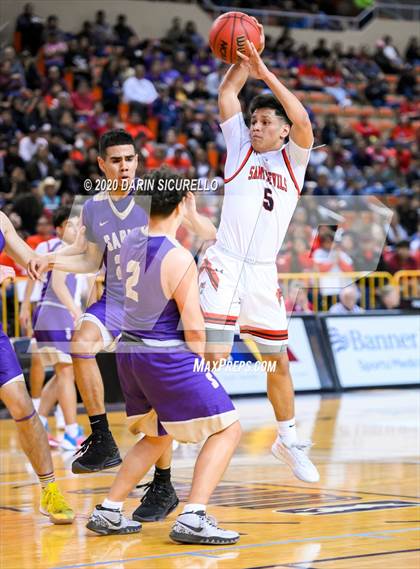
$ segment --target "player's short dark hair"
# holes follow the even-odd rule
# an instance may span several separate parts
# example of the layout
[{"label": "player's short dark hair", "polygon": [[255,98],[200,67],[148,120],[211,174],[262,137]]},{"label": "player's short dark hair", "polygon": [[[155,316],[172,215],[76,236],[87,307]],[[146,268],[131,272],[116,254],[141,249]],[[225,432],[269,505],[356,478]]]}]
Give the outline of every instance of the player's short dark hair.
[{"label": "player's short dark hair", "polygon": [[60,227],[63,223],[69,219],[71,215],[71,207],[65,206],[61,206],[55,210],[53,216],[53,220],[52,218],[54,228]]},{"label": "player's short dark hair", "polygon": [[106,158],[106,149],[111,146],[128,145],[133,145],[135,148],[134,139],[129,133],[122,129],[116,129],[107,132],[103,134],[100,138],[99,143],[99,154],[102,158]]},{"label": "player's short dark hair", "polygon": [[[138,190],[138,195],[146,198],[151,197],[151,203],[146,199],[142,205],[146,208],[150,205],[150,216],[164,217],[169,217],[186,195],[188,191],[188,186],[178,188],[178,186],[182,186],[183,176],[165,165],[160,168],[147,173],[142,177],[143,183],[142,188]],[[177,186],[173,189],[169,189],[168,184],[172,179]]]},{"label": "player's short dark hair", "polygon": [[273,109],[276,115],[283,119],[287,124],[292,125],[292,123],[288,117],[284,108],[281,104],[273,95],[267,94],[261,94],[256,96],[251,100],[249,108],[249,114],[252,115],[255,110],[263,108]]}]

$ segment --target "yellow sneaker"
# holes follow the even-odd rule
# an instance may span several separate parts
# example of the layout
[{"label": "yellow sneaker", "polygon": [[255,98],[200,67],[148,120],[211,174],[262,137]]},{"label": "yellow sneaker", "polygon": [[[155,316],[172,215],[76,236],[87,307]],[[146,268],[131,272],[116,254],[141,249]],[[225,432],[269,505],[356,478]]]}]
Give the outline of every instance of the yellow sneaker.
[{"label": "yellow sneaker", "polygon": [[54,482],[47,485],[42,491],[40,505],[40,512],[44,515],[48,516],[51,522],[55,524],[70,524],[73,522],[75,515],[70,506],[68,505],[55,482]]}]

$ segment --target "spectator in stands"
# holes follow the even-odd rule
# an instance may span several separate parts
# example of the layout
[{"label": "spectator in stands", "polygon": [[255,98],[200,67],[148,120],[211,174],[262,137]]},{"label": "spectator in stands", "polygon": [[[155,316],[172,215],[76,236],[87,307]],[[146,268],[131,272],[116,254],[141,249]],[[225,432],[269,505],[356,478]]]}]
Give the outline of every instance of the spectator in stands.
[{"label": "spectator in stands", "polygon": [[124,82],[122,87],[124,100],[134,105],[131,106],[137,109],[141,114],[144,123],[146,119],[148,105],[150,105],[158,98],[158,94],[152,82],[145,78],[145,67],[142,65],[136,65],[135,70],[135,75],[126,79]]},{"label": "spectator in stands", "polygon": [[406,144],[410,143],[415,141],[416,135],[416,131],[412,125],[410,124],[410,120],[408,116],[404,115],[399,117],[398,124],[392,129],[391,136],[392,140],[397,143]]},{"label": "spectator in stands", "polygon": [[174,151],[173,155],[166,158],[164,162],[166,164],[173,169],[182,174],[186,174],[188,172],[192,165],[191,161],[186,151],[185,152],[185,147],[181,144],[177,144]]},{"label": "spectator in stands", "polygon": [[323,173],[318,176],[317,180],[317,184],[313,192],[313,195],[320,196],[335,196],[336,192],[334,188],[331,183],[329,176]]},{"label": "spectator in stands", "polygon": [[53,237],[54,229],[52,224],[50,220],[46,215],[41,215],[37,221],[36,226],[36,233],[31,235],[26,239],[26,243],[34,250],[41,242],[45,242]]},{"label": "spectator in stands", "polygon": [[328,59],[331,53],[330,49],[327,48],[327,43],[325,38],[319,38],[316,45],[312,52],[312,54],[315,58],[320,59]]},{"label": "spectator in stands", "polygon": [[380,134],[379,129],[370,122],[367,115],[361,115],[359,122],[353,123],[353,129],[361,135],[366,138],[375,137],[379,137]]},{"label": "spectator in stands", "polygon": [[29,182],[36,181],[40,181],[47,176],[53,176],[55,172],[55,164],[51,154],[50,154],[48,146],[43,145],[39,147],[35,155],[30,162],[26,165],[26,171],[28,178]]},{"label": "spectator in stands", "polygon": [[410,99],[417,96],[419,91],[418,86],[417,77],[415,69],[409,66],[406,66],[400,76],[397,85],[396,92],[401,95]]},{"label": "spectator in stands", "polygon": [[51,215],[60,205],[60,196],[57,195],[59,184],[53,176],[47,176],[41,183],[40,190],[43,195],[42,200],[44,211],[49,212]]},{"label": "spectator in stands", "polygon": [[411,36],[407,45],[405,53],[405,57],[406,61],[412,65],[416,65],[420,64],[420,46],[418,38],[415,36],[412,37]]},{"label": "spectator in stands", "polygon": [[[330,273],[337,273],[350,271],[354,270],[352,260],[343,250],[342,252],[337,242],[333,248],[334,238],[331,233],[327,232],[320,237],[320,246],[313,251],[313,258],[315,271]],[[320,284],[321,294],[327,297],[338,293],[341,288],[349,284],[348,280],[341,277],[331,275],[320,279]]]},{"label": "spectator in stands", "polygon": [[289,283],[287,299],[286,297],[285,302],[285,308],[288,313],[297,313],[301,314],[304,313],[308,314],[313,312],[313,304],[309,301],[307,291],[307,285],[303,281],[295,280]]},{"label": "spectator in stands", "polygon": [[32,55],[36,55],[42,43],[43,29],[43,25],[40,18],[34,14],[33,6],[30,2],[24,5],[23,12],[18,16],[16,24],[16,32],[19,32],[21,47],[23,50],[27,49]]},{"label": "spectator in stands", "polygon": [[44,39],[46,40],[50,34],[55,34],[59,40],[66,40],[66,34],[60,29],[59,24],[59,18],[55,15],[49,15],[47,19],[46,24],[44,30]]},{"label": "spectator in stands", "polygon": [[339,138],[341,130],[336,115],[327,115],[325,118],[325,122],[321,132],[321,143],[328,145],[335,139]]},{"label": "spectator in stands", "polygon": [[398,286],[390,285],[385,285],[380,289],[379,294],[379,300],[375,308],[380,309],[396,309],[400,308],[401,299],[400,290]]},{"label": "spectator in stands", "polygon": [[113,29],[114,35],[118,44],[125,46],[127,45],[129,40],[134,34],[134,33],[131,27],[127,25],[126,21],[127,19],[125,14],[121,14],[117,16],[117,21]]},{"label": "spectator in stands", "polygon": [[98,10],[95,17],[95,21],[92,28],[92,38],[95,45],[101,48],[106,44],[112,42],[114,38],[111,26],[106,20],[106,14],[104,10]]},{"label": "spectator in stands", "polygon": [[399,54],[398,50],[393,43],[393,40],[391,36],[388,35],[383,38],[383,53],[392,68],[393,67],[397,71],[401,69],[403,65],[403,62]]},{"label": "spectator in stands", "polygon": [[180,42],[183,33],[182,31],[180,18],[176,17],[172,19],[171,27],[167,32],[163,39],[164,42],[174,46]]},{"label": "spectator in stands", "polygon": [[420,268],[415,258],[411,255],[410,246],[410,242],[407,240],[402,240],[396,244],[395,251],[385,254],[384,258],[390,272],[393,274],[401,270],[417,270]]},{"label": "spectator in stands", "polygon": [[399,215],[397,211],[394,211],[391,221],[387,236],[387,242],[392,245],[394,245],[402,241],[406,241],[408,238],[408,234],[402,224],[401,226]]},{"label": "spectator in stands", "polygon": [[363,313],[364,309],[360,307],[357,303],[360,295],[358,289],[356,285],[353,284],[341,289],[339,293],[339,302],[330,306],[329,313],[338,315],[357,314]]},{"label": "spectator in stands", "polygon": [[54,32],[49,34],[46,42],[43,48],[44,54],[44,59],[46,67],[56,66],[60,69],[64,67],[65,55],[68,51],[68,47],[66,42],[58,37],[57,33]]},{"label": "spectator in stands", "polygon": [[325,92],[333,96],[337,103],[343,108],[351,105],[351,100],[349,91],[345,87],[344,77],[342,72],[338,67],[336,60],[328,60],[324,66],[324,74],[322,80],[325,87],[324,88]]},{"label": "spectator in stands", "polygon": [[63,162],[62,171],[59,183],[59,189],[58,193],[60,196],[65,193],[69,194],[73,196],[77,195],[79,192],[82,180],[75,165],[73,161],[68,159]]},{"label": "spectator in stands", "polygon": [[33,124],[29,126],[27,135],[22,138],[19,143],[19,155],[25,162],[29,162],[35,155],[40,147],[44,147],[48,145],[47,140],[43,137],[39,136],[39,132],[37,126]]},{"label": "spectator in stands", "polygon": [[370,78],[365,88],[364,93],[367,100],[372,106],[377,107],[381,107],[386,105],[386,97],[389,91],[388,85],[384,78],[384,74],[380,73]]},{"label": "spectator in stands", "polygon": [[76,90],[71,94],[71,98],[73,106],[74,112],[79,116],[83,118],[84,117],[92,116],[94,111],[94,101],[88,82],[82,79],[77,86]]}]

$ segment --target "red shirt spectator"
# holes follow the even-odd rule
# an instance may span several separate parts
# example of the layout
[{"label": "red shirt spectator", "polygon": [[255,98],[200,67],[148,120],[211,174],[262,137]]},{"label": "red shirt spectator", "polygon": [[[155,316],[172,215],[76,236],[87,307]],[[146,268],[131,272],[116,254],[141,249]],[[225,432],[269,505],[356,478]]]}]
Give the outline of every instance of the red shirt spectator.
[{"label": "red shirt spectator", "polygon": [[93,114],[94,108],[94,100],[88,84],[86,81],[81,81],[78,86],[76,91],[71,94],[71,99],[76,113],[83,115],[88,115]]},{"label": "red shirt spectator", "polygon": [[192,165],[191,161],[188,156],[183,150],[183,148],[177,147],[172,157],[166,158],[164,162],[172,168],[178,171],[178,172],[187,173],[189,169],[190,169]]},{"label": "red shirt spectator", "polygon": [[30,236],[26,239],[26,243],[34,250],[39,244],[48,240],[53,237],[53,228],[51,223],[47,217],[43,214],[38,220],[36,227],[36,233]]},{"label": "red shirt spectator", "polygon": [[411,256],[410,249],[408,241],[404,240],[396,244],[396,250],[390,253],[384,255],[384,259],[388,267],[389,271],[393,274],[401,270],[416,270],[420,268],[415,258]]},{"label": "red shirt spectator", "polygon": [[414,141],[416,136],[416,131],[412,125],[408,123],[406,118],[402,116],[402,123],[395,126],[391,132],[391,138],[396,142],[404,143],[408,143]]},{"label": "red shirt spectator", "polygon": [[380,135],[379,129],[368,121],[367,117],[362,117],[359,122],[353,124],[353,128],[360,134],[364,137],[368,137],[372,136],[379,137]]}]

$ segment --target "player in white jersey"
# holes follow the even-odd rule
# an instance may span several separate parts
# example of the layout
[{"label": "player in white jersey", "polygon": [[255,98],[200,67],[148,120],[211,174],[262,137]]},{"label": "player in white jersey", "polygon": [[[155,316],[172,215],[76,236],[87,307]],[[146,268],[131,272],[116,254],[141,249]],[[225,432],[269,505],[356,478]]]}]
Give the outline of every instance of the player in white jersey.
[{"label": "player in white jersey", "polygon": [[[239,325],[241,338],[254,340],[257,344],[263,360],[276,362],[276,371],[267,373],[268,396],[273,406],[278,424],[278,435],[272,447],[273,454],[287,463],[298,478],[307,482],[319,481],[318,471],[304,452],[305,445],[297,441],[294,413],[294,395],[287,352],[288,331],[285,307],[277,277],[276,258],[283,241],[301,191],[313,141],[312,127],[306,110],[297,98],[267,68],[254,46],[249,43],[250,57],[242,56],[241,63],[233,65],[225,75],[219,90],[219,110],[221,118],[221,127],[227,147],[227,158],[225,168],[225,195],[216,244],[208,249],[200,269],[201,304],[207,328],[207,359],[215,361],[228,357],[232,348],[235,326]],[[263,81],[273,94],[259,95],[252,100],[249,108],[250,129],[245,124],[238,95],[249,77]]]}]

